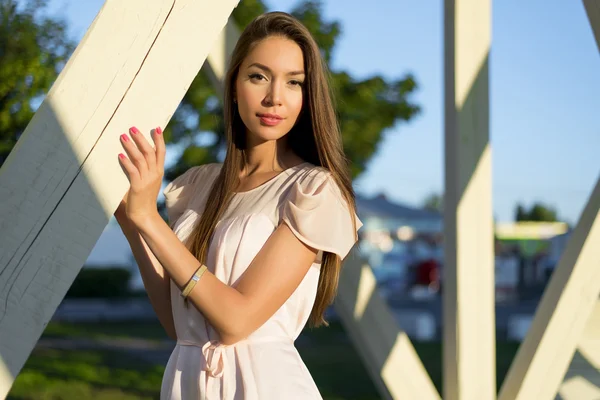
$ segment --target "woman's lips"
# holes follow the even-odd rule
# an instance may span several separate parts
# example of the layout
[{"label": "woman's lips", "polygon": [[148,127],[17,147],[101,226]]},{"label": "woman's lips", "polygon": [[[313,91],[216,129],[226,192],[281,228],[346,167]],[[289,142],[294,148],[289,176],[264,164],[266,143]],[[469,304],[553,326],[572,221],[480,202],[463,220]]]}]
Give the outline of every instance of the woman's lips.
[{"label": "woman's lips", "polygon": [[279,124],[283,119],[279,116],[275,114],[257,114],[262,124],[268,126],[275,126]]}]

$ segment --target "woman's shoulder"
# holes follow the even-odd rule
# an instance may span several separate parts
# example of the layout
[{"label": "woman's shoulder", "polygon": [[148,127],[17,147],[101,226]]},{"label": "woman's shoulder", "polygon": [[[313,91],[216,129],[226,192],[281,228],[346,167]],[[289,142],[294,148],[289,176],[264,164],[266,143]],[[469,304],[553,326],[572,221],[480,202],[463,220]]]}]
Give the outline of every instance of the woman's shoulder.
[{"label": "woman's shoulder", "polygon": [[346,204],[345,197],[337,181],[331,172],[327,168],[309,163],[305,163],[303,167],[295,177],[290,194],[291,197],[303,195],[318,199],[323,202],[328,202],[332,201]]},{"label": "woman's shoulder", "polygon": [[328,180],[332,179],[331,172],[327,169],[321,166],[315,165],[309,162],[304,162],[306,163],[302,163],[299,170],[294,176],[293,182],[295,186],[299,186],[305,188],[309,188],[320,185],[324,183]]},{"label": "woman's shoulder", "polygon": [[354,207],[350,207],[340,187],[329,170],[320,166],[306,165],[298,172],[284,201],[280,217],[300,240],[309,245],[320,250],[336,253],[343,259],[356,241],[356,232],[362,225],[355,212]]}]

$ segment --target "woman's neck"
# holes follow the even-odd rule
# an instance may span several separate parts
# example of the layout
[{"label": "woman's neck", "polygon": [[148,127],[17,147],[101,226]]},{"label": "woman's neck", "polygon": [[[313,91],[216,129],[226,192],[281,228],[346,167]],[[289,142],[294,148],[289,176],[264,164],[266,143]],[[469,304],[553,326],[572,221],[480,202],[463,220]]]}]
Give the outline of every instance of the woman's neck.
[{"label": "woman's neck", "polygon": [[245,164],[243,172],[241,171],[242,176],[246,176],[259,173],[274,172],[279,172],[303,162],[287,145],[287,137],[284,137],[277,140],[267,141],[250,145],[245,151]]}]

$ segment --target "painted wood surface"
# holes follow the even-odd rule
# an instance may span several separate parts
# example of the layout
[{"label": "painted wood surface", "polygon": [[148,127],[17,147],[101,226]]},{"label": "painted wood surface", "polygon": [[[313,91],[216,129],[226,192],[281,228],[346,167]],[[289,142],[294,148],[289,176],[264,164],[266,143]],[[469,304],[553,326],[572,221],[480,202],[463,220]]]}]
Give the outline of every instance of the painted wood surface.
[{"label": "painted wood surface", "polygon": [[492,201],[491,149],[489,138],[489,55],[491,43],[491,0],[446,0],[445,5],[444,27],[445,177],[444,222],[444,247],[445,251],[443,303],[443,365],[444,377],[443,398],[447,400],[490,400],[496,397],[494,264]]},{"label": "painted wood surface", "polygon": [[131,126],[137,126],[151,143],[150,129],[168,122],[203,63],[237,2],[233,0],[212,1],[208,0],[107,0],[0,171],[0,233],[0,397],[5,396],[51,317],[85,261],[130,184],[119,164],[117,154],[123,151],[118,137]]}]

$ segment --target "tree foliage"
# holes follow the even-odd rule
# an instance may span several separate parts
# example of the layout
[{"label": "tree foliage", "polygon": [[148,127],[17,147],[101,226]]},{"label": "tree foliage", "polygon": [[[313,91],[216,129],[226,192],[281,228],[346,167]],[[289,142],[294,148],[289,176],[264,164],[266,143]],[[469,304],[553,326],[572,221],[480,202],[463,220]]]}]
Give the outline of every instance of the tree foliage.
[{"label": "tree foliage", "polygon": [[443,196],[439,194],[435,193],[432,193],[425,198],[423,202],[423,208],[427,210],[433,211],[441,213],[443,212]]},{"label": "tree foliage", "polygon": [[14,0],[0,0],[0,164],[1,166],[30,121],[35,111],[35,102],[41,99],[49,89],[59,72],[74,49],[74,44],[67,38],[65,21],[44,16],[47,0],[30,0],[26,2]]},{"label": "tree foliage", "polygon": [[558,221],[557,211],[555,209],[538,202],[533,204],[529,210],[520,204],[518,204],[515,210],[515,219],[517,222],[522,221],[550,222],[554,222]]}]

